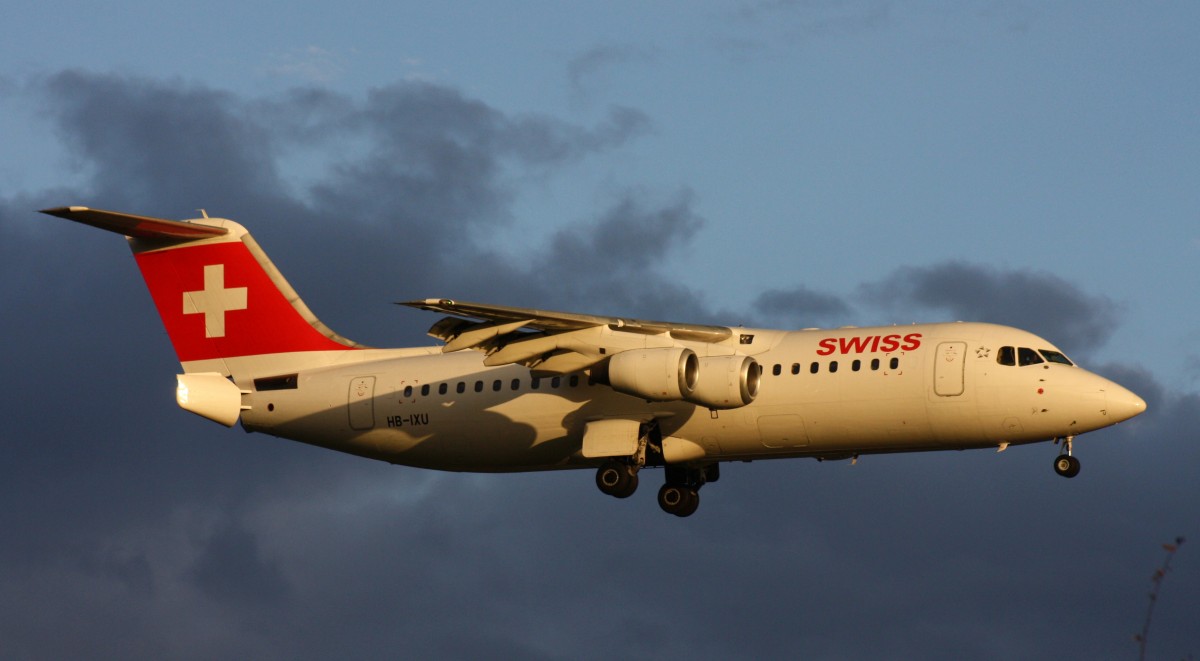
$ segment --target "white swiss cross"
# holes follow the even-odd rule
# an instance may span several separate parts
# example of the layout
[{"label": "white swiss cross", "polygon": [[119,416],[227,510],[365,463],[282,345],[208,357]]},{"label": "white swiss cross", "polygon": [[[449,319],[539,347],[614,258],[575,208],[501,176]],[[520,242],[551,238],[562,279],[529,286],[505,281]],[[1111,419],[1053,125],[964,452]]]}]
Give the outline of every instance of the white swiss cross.
[{"label": "white swiss cross", "polygon": [[226,289],[224,285],[224,264],[204,265],[204,289],[200,291],[183,292],[183,314],[196,314],[203,313],[205,317],[205,338],[225,337],[225,312],[247,309],[247,288],[243,287]]}]

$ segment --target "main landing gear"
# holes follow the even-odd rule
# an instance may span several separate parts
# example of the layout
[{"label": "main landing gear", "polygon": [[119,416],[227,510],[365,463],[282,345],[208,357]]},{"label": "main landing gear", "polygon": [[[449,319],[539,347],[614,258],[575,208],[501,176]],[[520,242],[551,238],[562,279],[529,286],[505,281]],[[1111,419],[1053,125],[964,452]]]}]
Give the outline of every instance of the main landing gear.
[{"label": "main landing gear", "polygon": [[666,482],[660,489],[658,495],[658,503],[665,512],[681,517],[687,517],[694,513],[699,505],[699,490],[705,483],[719,480],[719,464],[712,464],[699,468],[693,468],[681,466],[665,466]]},{"label": "main landing gear", "polygon": [[[629,498],[639,486],[639,470],[647,464],[647,453],[651,454],[649,465],[663,465],[661,438],[656,427],[651,426],[640,438],[636,454],[628,457],[612,457],[603,462],[597,470],[595,480],[600,492],[618,498]],[[698,491],[705,483],[716,481],[719,477],[719,464],[714,463],[706,466],[694,467],[679,465],[664,465],[665,484],[660,488],[657,499],[660,506],[665,512],[681,517],[687,517],[694,513],[699,505]]]},{"label": "main landing gear", "polygon": [[601,465],[596,474],[596,482],[599,489],[605,494],[619,498],[627,498],[635,492],[638,486],[638,467],[614,460],[610,460]]},{"label": "main landing gear", "polygon": [[1072,445],[1074,436],[1068,436],[1063,439],[1063,452],[1054,460],[1054,470],[1060,475],[1067,478],[1075,477],[1080,471],[1080,461],[1072,455]]},{"label": "main landing gear", "polygon": [[[659,490],[657,499],[660,507],[666,512],[681,517],[687,517],[694,513],[699,505],[698,490],[706,483],[719,479],[719,465],[713,464],[702,468],[690,468],[678,466],[665,466],[666,482]],[[596,483],[601,492],[617,498],[627,498],[635,492],[639,483],[639,469],[635,465],[618,460],[609,460],[599,467],[596,474]]]}]

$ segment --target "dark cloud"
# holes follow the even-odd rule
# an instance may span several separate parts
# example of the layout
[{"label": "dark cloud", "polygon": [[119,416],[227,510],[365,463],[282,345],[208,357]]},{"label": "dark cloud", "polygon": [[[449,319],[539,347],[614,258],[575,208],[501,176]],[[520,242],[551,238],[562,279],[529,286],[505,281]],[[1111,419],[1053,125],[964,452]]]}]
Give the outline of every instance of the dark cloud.
[{"label": "dark cloud", "polygon": [[1091,294],[1051,273],[1036,271],[1006,271],[958,261],[952,261],[925,267],[907,267],[899,269],[879,282],[863,285],[860,292],[867,301],[877,306],[895,311],[917,308],[948,314],[947,320],[984,321],[1016,326],[1044,336],[1068,352],[1085,354],[1103,345],[1117,326],[1120,310],[1116,303],[1105,297]]},{"label": "dark cloud", "polygon": [[837,296],[816,291],[802,285],[787,290],[775,289],[768,290],[760,294],[751,306],[759,315],[784,326],[793,328],[831,326],[849,323],[852,311],[849,305]]},{"label": "dark cloud", "polygon": [[[984,452],[864,457],[860,462],[785,461],[726,465],[691,520],[663,516],[654,503],[655,472],[629,501],[601,497],[587,472],[513,475],[454,475],[400,468],[210,425],[173,405],[174,358],[124,244],[115,237],[31,213],[33,209],[74,202],[177,217],[219,203],[221,214],[245,221],[314,309],[343,333],[382,344],[415,341],[435,318],[385,304],[398,298],[463,293],[480,299],[684,320],[729,319],[689,283],[688,241],[705,226],[691,195],[624,191],[577,225],[525,238],[527,249],[511,255],[491,248],[505,230],[516,186],[634,140],[649,123],[635,111],[617,111],[591,128],[539,116],[511,116],[453,89],[425,84],[384,87],[360,99],[309,89],[256,100],[181,82],[68,72],[22,88],[41,99],[86,183],[78,189],[6,192],[0,198],[1,329],[6,339],[0,504],[0,657],[224,658],[435,657],[495,658],[728,657],[1104,658],[1132,654],[1161,542],[1195,533],[1198,397],[1173,391],[1136,366],[1111,365],[1101,370],[1147,396],[1151,414],[1078,441],[1085,472],[1069,482],[1052,474],[1050,445]],[[906,270],[865,288],[870,313],[893,305],[1019,325],[1045,334],[1070,350],[1097,347],[1119,315],[1115,305],[1052,277],[951,264]],[[1196,649],[1191,620],[1200,609],[1200,571],[1185,545],[1158,603],[1151,650],[1182,657]],[[745,296],[805,315],[845,315],[846,301],[800,287]]]},{"label": "dark cloud", "polygon": [[[198,208],[246,222],[300,292],[332,327],[378,329],[382,331],[348,335],[371,344],[394,343],[395,332],[387,332],[380,315],[393,312],[385,301],[429,295],[432,290],[467,281],[470,286],[454,295],[504,293],[492,283],[521,283],[541,276],[532,271],[490,278],[463,277],[462,264],[489,260],[490,235],[505,228],[515,178],[537,176],[622,145],[648,130],[649,120],[638,110],[618,107],[591,129],[536,115],[508,116],[453,89],[425,83],[397,84],[373,89],[362,99],[307,88],[264,99],[247,99],[188,83],[69,71],[30,84],[88,183],[85,190],[44,195],[20,211],[72,202],[168,217],[194,217]],[[373,278],[392,283],[391,291],[373,302],[325,294],[332,273],[340,273],[345,288],[361,281],[343,268],[312,268],[346,254],[340,264],[372,264]],[[287,176],[281,164],[286,157],[322,163],[304,176]]]},{"label": "dark cloud", "polygon": [[281,187],[272,155],[268,128],[245,117],[242,101],[225,92],[179,82],[165,83],[116,75],[99,75],[68,70],[39,83],[47,114],[54,118],[59,134],[79,166],[90,178],[95,206],[108,205],[117,208],[138,208],[147,214],[193,214],[196,209],[223,192],[261,191],[266,194],[278,193]]},{"label": "dark cloud", "polygon": [[565,306],[578,305],[577,301],[593,301],[606,307],[606,313],[662,319],[691,318],[704,312],[704,306],[686,285],[689,279],[685,270],[668,270],[664,265],[675,262],[688,264],[687,259],[675,260],[705,223],[692,209],[692,195],[685,193],[668,203],[660,206],[648,204],[637,195],[631,194],[618,201],[593,223],[556,232],[549,244],[532,262],[530,274],[546,285],[542,289]]}]

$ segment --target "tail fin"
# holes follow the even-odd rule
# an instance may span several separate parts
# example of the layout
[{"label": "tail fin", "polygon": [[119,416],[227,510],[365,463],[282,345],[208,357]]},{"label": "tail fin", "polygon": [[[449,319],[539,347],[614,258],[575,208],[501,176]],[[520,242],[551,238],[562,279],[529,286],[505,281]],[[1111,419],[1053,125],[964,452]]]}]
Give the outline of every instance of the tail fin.
[{"label": "tail fin", "polygon": [[278,361],[262,359],[271,355],[339,351],[366,348],[336,334],[314,316],[243,226],[229,220],[206,217],[186,222],[151,218],[74,206],[42,210],[48,214],[128,236],[129,243],[185,373],[217,372],[227,377],[241,370],[259,372]]}]

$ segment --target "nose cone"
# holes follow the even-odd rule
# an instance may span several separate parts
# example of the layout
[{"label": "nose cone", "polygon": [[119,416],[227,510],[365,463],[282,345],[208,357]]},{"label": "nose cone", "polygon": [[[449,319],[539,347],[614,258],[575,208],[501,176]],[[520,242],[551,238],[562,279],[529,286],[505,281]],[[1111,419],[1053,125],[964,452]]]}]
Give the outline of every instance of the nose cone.
[{"label": "nose cone", "polygon": [[1115,423],[1127,420],[1143,413],[1146,409],[1146,404],[1144,400],[1133,392],[1117,384],[1110,382],[1109,386],[1105,388],[1105,394],[1107,409],[1107,414]]}]

